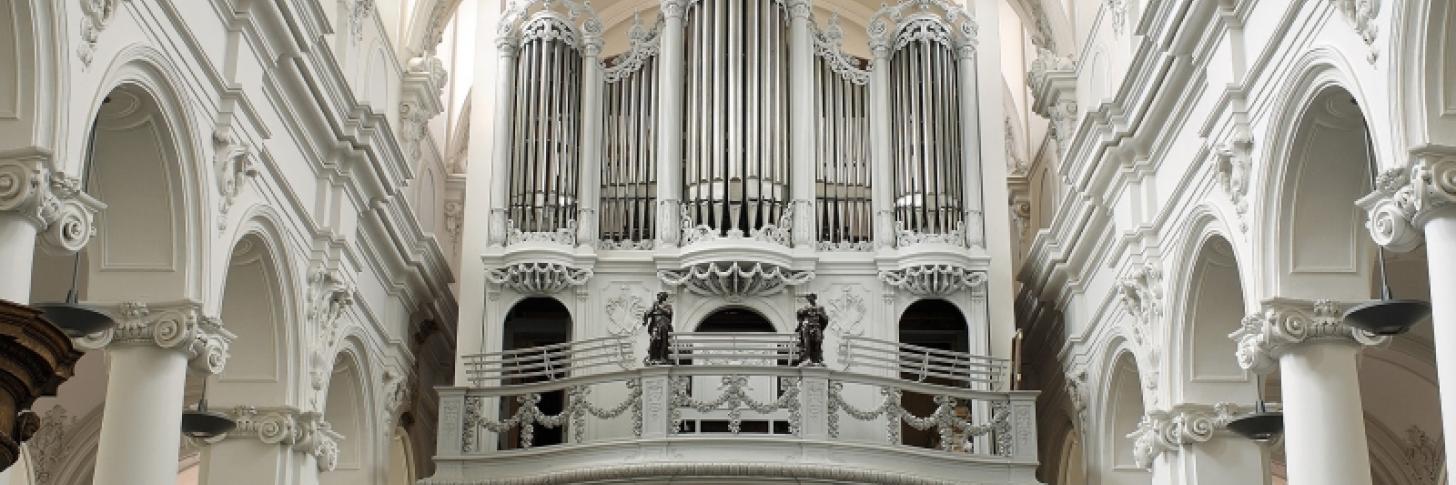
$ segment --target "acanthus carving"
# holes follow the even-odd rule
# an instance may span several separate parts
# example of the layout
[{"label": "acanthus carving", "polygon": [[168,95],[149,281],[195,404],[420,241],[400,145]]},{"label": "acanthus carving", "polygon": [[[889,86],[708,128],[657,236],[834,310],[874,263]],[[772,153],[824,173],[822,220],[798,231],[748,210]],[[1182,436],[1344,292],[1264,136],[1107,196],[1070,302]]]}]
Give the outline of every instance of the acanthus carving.
[{"label": "acanthus carving", "polygon": [[248,180],[259,175],[253,160],[254,156],[252,150],[235,136],[227,126],[221,124],[213,131],[213,165],[218,181],[218,188],[221,195],[220,214],[218,225],[219,231],[227,228],[227,215]]},{"label": "acanthus carving", "polygon": [[391,367],[384,372],[384,390],[385,404],[384,409],[387,414],[385,418],[385,425],[382,430],[386,433],[393,433],[398,417],[404,412],[406,405],[410,402],[412,394],[412,381],[407,374]]},{"label": "acanthus carving", "polygon": [[1150,468],[1158,456],[1164,453],[1179,451],[1183,446],[1210,441],[1218,430],[1223,429],[1237,416],[1247,411],[1232,403],[1222,402],[1211,406],[1199,404],[1180,404],[1169,410],[1153,410],[1146,413],[1141,419],[1136,430],[1126,436],[1134,441],[1133,452],[1134,460],[1139,467]]},{"label": "acanthus carving", "polygon": [[794,222],[794,209],[792,205],[783,210],[778,218],[774,223],[764,224],[759,228],[751,229],[748,235],[744,236],[741,230],[735,228],[728,231],[726,235],[721,234],[718,230],[705,224],[695,224],[690,209],[685,206],[680,207],[681,246],[685,247],[699,242],[725,240],[750,240],[775,244],[788,247],[792,241],[792,229]]},{"label": "acanthus carving", "polygon": [[1244,128],[1230,141],[1219,146],[1215,151],[1215,170],[1219,186],[1230,199],[1238,218],[1241,231],[1247,231],[1247,221],[1249,178],[1252,164],[1251,159],[1253,141],[1251,136]]},{"label": "acanthus carving", "polygon": [[1156,262],[1148,262],[1120,280],[1117,286],[1119,300],[1134,318],[1135,322],[1131,334],[1133,342],[1141,347],[1157,346],[1156,339],[1152,332],[1159,327],[1163,314],[1163,278],[1162,273]]},{"label": "acanthus carving", "polygon": [[67,432],[77,424],[77,419],[68,415],[66,409],[58,404],[43,413],[38,431],[25,443],[30,453],[30,466],[32,470],[35,485],[54,485],[63,458],[71,455],[67,447]]},{"label": "acanthus carving", "polygon": [[1074,425],[1079,434],[1085,437],[1088,432],[1088,413],[1090,396],[1087,391],[1087,382],[1088,376],[1085,370],[1076,370],[1067,373],[1065,380],[1067,399],[1071,406],[1074,419]]},{"label": "acanthus carving", "polygon": [[1380,0],[1331,0],[1353,26],[1357,33],[1368,48],[1367,61],[1373,65],[1378,59],[1379,53],[1375,45],[1378,34],[1378,26],[1375,20],[1379,13],[1380,7]]},{"label": "acanthus carving", "polygon": [[812,34],[814,42],[815,54],[826,60],[832,71],[852,83],[859,85],[866,85],[869,81],[869,74],[868,67],[863,60],[844,54],[841,48],[843,32],[839,22],[838,12],[833,12],[826,27],[822,30],[814,26]]},{"label": "acanthus carving", "polygon": [[661,17],[649,31],[641,22],[640,14],[634,13],[632,26],[628,35],[630,48],[626,53],[611,59],[612,64],[604,68],[604,82],[613,83],[623,80],[629,75],[641,69],[647,60],[657,55],[660,43],[658,39],[663,23]]},{"label": "acanthus carving", "polygon": [[933,264],[931,265],[919,265],[901,269],[879,271],[878,278],[884,283],[892,287],[905,290],[920,296],[945,296],[964,290],[982,288],[986,282],[985,271],[973,270],[953,264]]},{"label": "acanthus carving", "polygon": [[35,226],[47,251],[59,254],[69,254],[81,250],[95,234],[94,215],[106,206],[80,190],[80,180],[58,172],[52,172],[42,166],[38,161],[0,160],[0,212],[14,212]]},{"label": "acanthus carving", "polygon": [[91,64],[100,35],[107,27],[122,0],[80,0],[82,10],[81,35],[81,41],[77,48],[77,54],[83,65],[87,66]]},{"label": "acanthus carving", "polygon": [[967,246],[967,230],[965,220],[960,220],[955,223],[954,229],[944,233],[924,233],[905,228],[903,222],[897,222],[895,242],[897,248],[905,248],[921,244],[947,244],[963,248]]},{"label": "acanthus carving", "polygon": [[1416,485],[1440,485],[1444,470],[1444,451],[1440,441],[1433,440],[1418,426],[1412,425],[1406,432],[1406,439],[1403,445],[1402,456],[1406,469],[1414,480]]},{"label": "acanthus carving", "polygon": [[338,441],[345,437],[334,431],[319,412],[305,411],[290,407],[270,407],[238,406],[228,413],[237,423],[236,428],[227,434],[227,438],[254,438],[265,444],[282,446],[299,453],[314,456],[319,471],[332,471],[338,463]]},{"label": "acanthus carving", "polygon": [[554,231],[524,232],[516,224],[514,220],[507,220],[507,233],[505,245],[510,246],[521,244],[543,243],[575,247],[577,239],[577,220],[568,220],[563,227]]},{"label": "acanthus carving", "polygon": [[464,206],[463,201],[456,199],[450,199],[444,205],[445,229],[457,252],[462,241],[463,233]]},{"label": "acanthus carving", "polygon": [[563,264],[544,262],[528,262],[513,264],[503,267],[486,270],[486,280],[490,283],[504,287],[524,295],[550,295],[570,287],[584,285],[593,275],[593,271]]},{"label": "acanthus carving", "polygon": [[1125,32],[1127,20],[1127,9],[1126,0],[1103,0],[1104,5],[1108,19],[1115,34],[1120,36]]},{"label": "acanthus carving", "polygon": [[328,268],[320,264],[313,267],[310,271],[308,279],[306,318],[309,327],[315,330],[315,339],[310,360],[310,375],[312,387],[316,390],[323,390],[328,376],[334,366],[334,353],[342,336],[339,319],[354,303],[355,288],[351,282],[347,281],[341,271]]},{"label": "acanthus carving", "polygon": [[[871,48],[879,56],[879,51],[888,54],[893,40],[895,50],[912,40],[926,39],[943,43],[954,48],[957,55],[963,56],[973,53],[977,43],[978,27],[973,17],[958,3],[945,0],[903,0],[893,5],[883,6],[872,16],[867,29]],[[927,15],[933,6],[940,11],[941,16]]]},{"label": "acanthus carving", "polygon": [[75,339],[76,346],[94,351],[113,345],[154,345],[161,348],[186,353],[192,370],[208,374],[221,374],[228,357],[229,346],[235,335],[223,328],[219,318],[202,315],[201,304],[195,302],[186,301],[175,303],[153,304],[137,302],[123,302],[112,312],[118,324],[110,329]]},{"label": "acanthus carving", "polygon": [[352,38],[355,43],[362,41],[366,22],[371,19],[375,6],[375,0],[354,0],[350,12],[350,21]]},{"label": "acanthus carving", "polygon": [[1330,300],[1318,300],[1311,302],[1292,300],[1272,300],[1264,303],[1263,310],[1244,317],[1241,328],[1229,335],[1237,344],[1236,356],[1241,368],[1263,374],[1275,369],[1278,364],[1278,358],[1294,346],[1313,340],[1350,340],[1361,345],[1378,345],[1387,341],[1389,337],[1375,335],[1346,325],[1342,320],[1343,305]]},{"label": "acanthus carving", "polygon": [[1456,206],[1456,157],[1443,158],[1424,156],[1409,168],[1394,168],[1383,171],[1377,178],[1375,191],[1357,201],[1357,205],[1366,210],[1368,214],[1367,226],[1375,242],[1395,251],[1403,252],[1413,250],[1422,243],[1421,227],[1427,218],[1441,209]]},{"label": "acanthus carving", "polygon": [[693,293],[706,296],[720,296],[734,303],[747,297],[768,296],[780,293],[788,286],[796,286],[809,282],[816,275],[811,271],[803,271],[793,270],[772,264],[754,263],[750,266],[740,262],[722,263],[716,261],[695,265],[679,271],[658,271],[658,277],[665,285],[673,287],[684,286]]}]

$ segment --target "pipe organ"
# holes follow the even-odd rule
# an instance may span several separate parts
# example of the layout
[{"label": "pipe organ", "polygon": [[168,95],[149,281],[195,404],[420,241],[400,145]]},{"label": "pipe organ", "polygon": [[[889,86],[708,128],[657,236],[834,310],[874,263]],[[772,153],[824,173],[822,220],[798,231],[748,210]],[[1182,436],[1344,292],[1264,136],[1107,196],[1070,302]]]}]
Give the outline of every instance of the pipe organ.
[{"label": "pipe organ", "polygon": [[697,230],[692,241],[757,234],[767,228],[795,233],[791,242],[779,237],[771,241],[797,247],[803,242],[820,251],[868,251],[930,241],[966,246],[981,246],[981,151],[977,119],[974,23],[961,7],[946,0],[908,0],[880,9],[867,26],[873,59],[856,58],[839,50],[843,36],[836,18],[823,27],[814,22],[806,0],[664,0],[664,10],[650,28],[634,20],[628,51],[598,59],[603,28],[589,4],[565,0],[525,0],[509,9],[500,42],[502,69],[509,79],[499,80],[497,121],[496,174],[491,203],[490,245],[510,244],[499,232],[574,234],[570,241],[609,250],[639,250],[678,245],[678,231]]}]

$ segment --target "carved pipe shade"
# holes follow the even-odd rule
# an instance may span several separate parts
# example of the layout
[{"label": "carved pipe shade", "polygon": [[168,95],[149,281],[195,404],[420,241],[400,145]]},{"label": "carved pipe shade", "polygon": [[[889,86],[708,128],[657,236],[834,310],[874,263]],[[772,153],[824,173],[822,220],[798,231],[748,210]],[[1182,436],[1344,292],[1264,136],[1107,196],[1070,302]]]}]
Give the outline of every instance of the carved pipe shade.
[{"label": "carved pipe shade", "polygon": [[39,428],[40,419],[28,409],[38,397],[54,395],[59,385],[72,376],[75,364],[83,355],[73,347],[71,340],[57,327],[44,319],[40,310],[0,299],[0,470],[6,469],[19,458],[20,444],[30,438]]}]

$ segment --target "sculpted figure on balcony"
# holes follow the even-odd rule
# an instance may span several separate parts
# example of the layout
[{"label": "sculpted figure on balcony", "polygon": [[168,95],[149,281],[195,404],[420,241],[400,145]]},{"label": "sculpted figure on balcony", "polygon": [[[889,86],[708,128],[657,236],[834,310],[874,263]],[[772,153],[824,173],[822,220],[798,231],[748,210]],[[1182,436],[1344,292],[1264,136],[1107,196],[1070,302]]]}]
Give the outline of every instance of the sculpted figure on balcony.
[{"label": "sculpted figure on balcony", "polygon": [[651,308],[644,315],[644,325],[648,330],[649,340],[648,355],[644,361],[645,365],[663,365],[668,363],[669,351],[669,337],[673,330],[672,324],[673,308],[667,301],[668,292],[658,292],[656,301]]},{"label": "sculpted figure on balcony", "polygon": [[798,326],[795,330],[799,338],[799,365],[823,365],[823,355],[822,348],[825,328],[829,325],[829,318],[826,309],[817,303],[817,294],[810,293],[805,296],[808,305],[797,311]]}]

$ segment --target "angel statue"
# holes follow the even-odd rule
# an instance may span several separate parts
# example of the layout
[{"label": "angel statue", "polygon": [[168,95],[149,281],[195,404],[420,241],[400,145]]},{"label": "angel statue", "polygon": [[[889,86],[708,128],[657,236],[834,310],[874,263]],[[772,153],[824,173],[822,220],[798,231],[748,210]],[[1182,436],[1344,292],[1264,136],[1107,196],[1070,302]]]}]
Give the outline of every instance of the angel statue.
[{"label": "angel statue", "polygon": [[649,340],[648,355],[644,361],[644,365],[664,365],[668,363],[669,357],[669,338],[672,332],[673,307],[667,302],[668,292],[659,292],[653,307],[643,314],[643,324],[648,330]]}]

